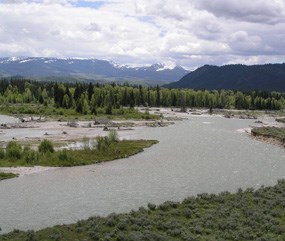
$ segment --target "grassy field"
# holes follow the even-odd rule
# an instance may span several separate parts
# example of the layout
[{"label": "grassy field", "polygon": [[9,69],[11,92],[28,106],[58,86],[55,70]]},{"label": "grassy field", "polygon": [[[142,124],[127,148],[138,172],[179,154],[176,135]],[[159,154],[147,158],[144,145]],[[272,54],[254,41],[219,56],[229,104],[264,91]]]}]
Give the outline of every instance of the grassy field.
[{"label": "grassy field", "polygon": [[251,132],[253,136],[260,136],[268,138],[273,138],[279,141],[284,144],[285,144],[285,128],[269,127],[262,127],[258,128],[253,128]]},{"label": "grassy field", "polygon": [[10,173],[6,173],[0,172],[0,181],[3,180],[13,178],[19,176],[16,174]]},{"label": "grassy field", "polygon": [[223,192],[217,195],[206,193],[184,199],[181,203],[169,201],[159,205],[149,204],[147,208],[143,207],[139,208],[139,210],[124,214],[111,214],[106,217],[91,217],[87,220],[81,220],[74,224],[56,226],[51,228],[47,228],[36,232],[31,230],[26,232],[15,230],[11,233],[0,236],[0,241],[9,240],[13,241],[28,240],[60,240],[64,241],[71,240],[98,240],[121,241],[170,241],[181,240],[188,241],[192,240],[203,241],[227,241],[252,240],[261,241],[266,240],[283,241],[285,238],[285,180],[280,180],[277,185],[270,187],[262,187],[255,191],[253,189],[239,190],[235,193]]},{"label": "grassy field", "polygon": [[106,145],[99,149],[95,149],[85,148],[81,150],[43,151],[37,151],[27,148],[22,148],[17,142],[9,142],[12,144],[6,148],[6,153],[3,149],[0,154],[0,167],[25,166],[33,166],[37,165],[42,166],[74,166],[85,165],[103,162],[121,158],[125,158],[143,151],[143,149],[151,146],[154,144],[158,143],[158,141],[152,140],[125,140],[121,141],[116,141],[110,142]]}]

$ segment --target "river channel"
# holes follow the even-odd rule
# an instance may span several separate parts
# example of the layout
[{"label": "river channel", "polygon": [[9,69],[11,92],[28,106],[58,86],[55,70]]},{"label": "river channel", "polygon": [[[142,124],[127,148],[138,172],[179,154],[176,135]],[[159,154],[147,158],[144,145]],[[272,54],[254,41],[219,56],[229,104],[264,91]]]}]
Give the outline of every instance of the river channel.
[{"label": "river channel", "polygon": [[274,145],[254,140],[246,134],[236,130],[253,125],[253,120],[228,119],[220,117],[191,116],[188,120],[180,121],[173,125],[161,128],[138,128],[137,130],[124,132],[125,138],[134,139],[157,139],[159,143],[139,154],[130,158],[113,161],[97,165],[56,169],[24,176],[0,182],[0,226],[3,233],[16,229],[26,230],[31,229],[38,229],[58,224],[69,223],[95,215],[105,216],[113,212],[126,212],[146,205],[150,202],[158,204],[168,200],[180,201],[189,196],[205,192],[216,193],[227,190],[232,192],[240,188],[252,187],[257,188],[263,185],[274,185],[278,179],[285,178],[285,149]]}]

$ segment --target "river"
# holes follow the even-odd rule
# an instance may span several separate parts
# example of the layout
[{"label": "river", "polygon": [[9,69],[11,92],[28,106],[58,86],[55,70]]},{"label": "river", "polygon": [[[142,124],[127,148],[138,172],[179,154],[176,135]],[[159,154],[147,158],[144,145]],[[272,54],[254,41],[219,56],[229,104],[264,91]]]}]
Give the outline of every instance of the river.
[{"label": "river", "polygon": [[126,212],[146,205],[150,202],[157,204],[167,200],[181,201],[185,197],[203,192],[216,193],[227,190],[236,191],[239,187],[244,188],[250,187],[257,188],[263,185],[274,185],[278,179],[285,178],[285,149],[277,146],[254,140],[244,133],[236,131],[254,123],[252,120],[229,119],[218,117],[193,116],[172,126],[161,128],[140,128],[135,131],[123,132],[126,138],[158,139],[159,143],[139,154],[130,158],[113,161],[97,165],[56,169],[4,181],[0,182],[0,225],[2,233],[17,229],[38,229],[57,224],[69,223],[95,215],[107,215],[113,212]]}]

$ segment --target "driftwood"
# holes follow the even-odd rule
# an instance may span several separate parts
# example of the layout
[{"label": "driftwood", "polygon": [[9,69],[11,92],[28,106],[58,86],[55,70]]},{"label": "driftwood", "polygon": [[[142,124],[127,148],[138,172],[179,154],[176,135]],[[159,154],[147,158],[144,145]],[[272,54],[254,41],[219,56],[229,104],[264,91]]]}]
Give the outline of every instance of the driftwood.
[{"label": "driftwood", "polygon": [[105,118],[96,118],[94,121],[94,125],[103,125],[101,124],[106,125],[111,123],[111,121],[109,119]]},{"label": "driftwood", "polygon": [[77,128],[79,124],[77,122],[73,120],[74,121],[69,121],[67,122],[67,126],[76,128],[76,126]]}]

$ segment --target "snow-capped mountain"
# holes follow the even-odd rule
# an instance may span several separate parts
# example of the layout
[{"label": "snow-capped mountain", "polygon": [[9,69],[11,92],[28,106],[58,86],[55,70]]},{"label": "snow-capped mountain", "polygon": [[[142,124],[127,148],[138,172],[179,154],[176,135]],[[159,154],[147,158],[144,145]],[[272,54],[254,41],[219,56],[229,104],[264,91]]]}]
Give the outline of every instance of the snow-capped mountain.
[{"label": "snow-capped mountain", "polygon": [[77,77],[89,79],[105,79],[111,78],[115,80],[147,80],[171,82],[176,81],[189,72],[180,66],[160,64],[154,64],[150,66],[144,66],[138,67],[127,65],[120,65],[110,61],[94,59],[94,58],[89,59],[77,58],[51,58],[29,57],[12,57],[8,58],[0,58],[0,76],[12,76],[37,77]]}]

